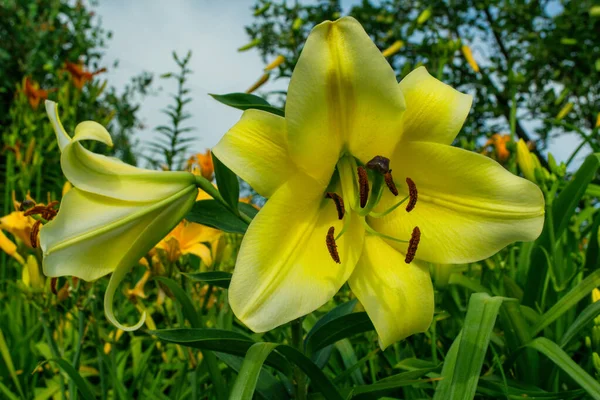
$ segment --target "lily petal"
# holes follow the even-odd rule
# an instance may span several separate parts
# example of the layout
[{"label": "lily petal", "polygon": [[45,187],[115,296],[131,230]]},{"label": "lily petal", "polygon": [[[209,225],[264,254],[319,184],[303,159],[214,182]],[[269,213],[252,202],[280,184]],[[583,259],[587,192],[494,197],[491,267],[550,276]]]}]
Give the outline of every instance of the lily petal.
[{"label": "lily petal", "polygon": [[101,196],[74,188],[67,193],[63,199],[59,212],[54,219],[42,227],[40,234],[40,242],[44,257],[43,269],[45,274],[52,277],[70,275],[89,281],[113,272],[105,297],[105,310],[108,319],[122,330],[133,330],[139,328],[144,321],[133,327],[125,327],[115,320],[112,309],[112,299],[117,288],[130,268],[159,241],[165,233],[174,227],[193,206],[197,193],[194,185],[158,202],[130,202]]},{"label": "lily petal", "polygon": [[340,232],[342,225],[333,202],[324,197],[325,188],[300,172],[281,186],[252,221],[241,245],[229,291],[229,301],[236,316],[254,332],[264,332],[313,311],[331,299],[349,277],[360,255],[365,230],[357,219],[353,219],[347,231],[336,243],[342,264],[336,264],[329,253],[326,243],[326,236],[330,227],[334,226],[336,232]]},{"label": "lily petal", "polygon": [[380,347],[384,349],[394,342],[401,340],[413,334],[426,331],[431,323],[434,309],[434,294],[427,264],[414,261],[408,265],[404,261],[404,256],[379,237],[366,235],[364,245],[364,249],[354,271],[348,281],[351,289],[363,305],[375,327],[379,337]]},{"label": "lily petal", "polygon": [[407,106],[404,116],[404,121],[402,133],[402,141],[424,141],[451,144],[463,125],[471,107],[472,101],[472,96],[460,92],[448,85],[431,76],[424,67],[419,67],[407,75],[399,84],[405,99]]},{"label": "lily petal", "polygon": [[[464,263],[477,261],[489,257],[510,243],[517,241],[532,241],[540,235],[544,221],[544,198],[540,189],[534,184],[509,172],[496,162],[484,156],[461,149],[435,143],[413,142],[400,145],[391,160],[395,180],[402,194],[397,197],[385,192],[377,212],[386,209],[407,194],[406,185],[398,185],[408,176],[414,181],[418,189],[418,200],[414,209],[408,213],[402,207],[382,218],[369,218],[370,225],[378,231],[398,238],[410,238],[413,227],[418,226],[421,231],[421,240],[416,255],[418,259],[439,263]],[[405,252],[407,246],[394,242],[392,246]]]},{"label": "lily petal", "polygon": [[239,122],[230,129],[212,150],[215,155],[234,172],[253,187],[258,193],[265,197],[271,197],[281,184],[295,174],[296,168],[289,155],[286,139],[286,127],[284,118],[261,110],[250,109],[244,112]]},{"label": "lily petal", "polygon": [[402,113],[405,108],[405,102],[393,70],[359,23],[351,17],[346,17],[334,22],[326,21],[316,26],[309,36],[291,78],[285,111],[290,153],[297,166],[320,182],[328,181],[341,152],[347,149],[353,155],[365,163],[376,155],[389,157],[400,135],[402,124]]},{"label": "lily petal", "polygon": [[167,197],[176,193],[195,183],[195,177],[189,172],[170,172],[146,170],[129,165],[117,159],[94,153],[84,148],[79,142],[83,140],[93,140],[101,142],[110,146],[112,142],[110,135],[103,126],[95,122],[89,121],[81,123],[76,127],[74,137],[70,138],[63,128],[58,116],[57,104],[46,100],[46,109],[56,133],[57,139],[62,152],[61,159],[61,166],[64,174],[75,187],[85,191],[117,199],[135,201],[153,201]]}]

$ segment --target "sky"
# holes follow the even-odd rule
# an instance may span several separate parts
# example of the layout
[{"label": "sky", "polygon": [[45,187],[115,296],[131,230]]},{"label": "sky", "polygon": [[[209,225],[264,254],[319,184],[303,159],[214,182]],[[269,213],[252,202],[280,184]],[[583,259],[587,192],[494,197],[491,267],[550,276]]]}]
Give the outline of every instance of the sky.
[{"label": "sky", "polygon": [[[108,72],[102,76],[114,87],[124,87],[132,77],[143,71],[155,73],[154,89],[161,89],[143,100],[140,116],[145,128],[136,134],[142,152],[150,140],[157,135],[152,129],[159,125],[168,123],[168,117],[160,111],[170,104],[169,93],[175,92],[175,82],[157,78],[163,73],[176,71],[177,67],[171,55],[174,50],[182,55],[192,50],[190,66],[193,72],[188,82],[193,100],[187,109],[193,116],[186,123],[196,129],[191,135],[198,139],[190,145],[194,153],[215,145],[225,132],[236,123],[242,112],[226,106],[209,97],[209,93],[221,94],[244,91],[261,76],[264,64],[256,49],[238,53],[237,49],[249,41],[244,28],[253,21],[251,8],[255,0],[144,0],[142,7],[138,1],[100,0],[94,10],[101,19],[103,27],[114,34],[106,49],[103,63],[108,67]],[[565,134],[551,142],[550,149],[558,160],[565,160],[578,142],[575,136]],[[286,83],[277,82],[266,84],[265,89],[283,89]],[[346,0],[342,2],[345,10],[361,0]],[[117,67],[112,67],[116,60],[120,61]],[[306,0],[302,3],[315,1]]]}]

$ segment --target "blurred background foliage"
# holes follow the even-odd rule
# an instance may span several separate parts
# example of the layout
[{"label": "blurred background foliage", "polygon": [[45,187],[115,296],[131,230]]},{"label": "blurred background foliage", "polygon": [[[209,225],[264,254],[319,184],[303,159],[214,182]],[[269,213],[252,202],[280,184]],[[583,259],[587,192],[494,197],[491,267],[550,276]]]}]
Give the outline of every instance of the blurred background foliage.
[{"label": "blurred background foliage", "polygon": [[[111,38],[86,4],[63,0],[1,0],[0,5],[0,129],[3,135],[0,156],[0,263],[0,399],[148,399],[303,398],[509,399],[526,398],[561,399],[600,398],[600,240],[599,184],[600,66],[600,5],[594,1],[408,0],[365,1],[349,8],[333,0],[309,2],[259,0],[245,5],[255,20],[247,29],[248,41],[238,51],[258,50],[266,62],[264,71],[257,71],[258,81],[245,92],[212,97],[238,109],[257,108],[282,115],[286,91],[268,90],[264,83],[281,80],[285,87],[313,25],[348,14],[358,18],[395,70],[399,80],[418,65],[425,65],[432,75],[474,97],[474,106],[455,145],[485,154],[540,186],[547,200],[545,231],[535,243],[515,243],[487,260],[465,265],[430,265],[436,292],[436,312],[431,329],[380,351],[372,325],[346,286],[326,305],[299,322],[255,335],[237,321],[228,306],[226,291],[246,224],[237,211],[252,217],[264,202],[207,151],[191,155],[191,140],[204,132],[185,123],[195,106],[188,87],[195,78],[189,68],[190,55],[173,54],[175,70],[160,77],[177,81],[171,104],[163,109],[168,122],[155,128],[159,134],[143,157],[135,133],[140,129],[139,106],[151,88],[153,76],[146,72],[132,78],[127,87],[114,88],[104,78],[103,50]],[[59,102],[66,130],[72,133],[78,121],[95,120],[107,126],[116,146],[92,149],[128,162],[168,170],[186,169],[214,181],[230,208],[223,207],[200,191],[194,210],[136,266],[115,301],[120,321],[132,323],[146,310],[146,329],[132,333],[116,330],[103,316],[102,299],[107,279],[89,283],[72,278],[46,279],[41,272],[41,252],[32,233],[37,220],[24,212],[34,204],[51,204],[69,190],[59,167],[60,153],[42,105],[45,97]],[[557,160],[547,151],[552,139],[569,133],[579,145],[567,158]],[[271,343],[283,344],[273,351]]]}]

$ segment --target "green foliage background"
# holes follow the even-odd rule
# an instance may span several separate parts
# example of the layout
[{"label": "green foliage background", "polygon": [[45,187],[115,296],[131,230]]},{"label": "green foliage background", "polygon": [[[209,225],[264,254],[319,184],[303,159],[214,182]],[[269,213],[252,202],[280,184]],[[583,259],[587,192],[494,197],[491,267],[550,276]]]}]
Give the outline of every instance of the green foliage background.
[{"label": "green foliage background", "polygon": [[[290,398],[517,399],[600,399],[600,302],[592,302],[591,291],[600,285],[599,132],[597,120],[600,109],[600,6],[591,1],[403,1],[364,2],[350,9],[382,50],[401,39],[405,45],[389,59],[400,79],[420,64],[441,80],[476,97],[473,109],[456,145],[480,152],[484,140],[501,131],[514,138],[535,139],[543,169],[536,171],[536,182],[545,194],[547,205],[545,230],[535,243],[515,243],[487,260],[466,265],[430,265],[436,292],[436,312],[431,329],[380,351],[372,324],[346,286],[327,305],[302,319],[264,334],[253,334],[237,321],[228,306],[227,289],[241,239],[256,209],[237,200],[240,188],[233,173],[215,159],[216,179],[222,201],[199,201],[186,219],[226,231],[215,250],[215,262],[210,268],[190,254],[171,262],[159,251],[161,268],[153,268],[153,257],[148,256],[152,278],[145,286],[145,299],[131,293],[147,269],[137,266],[116,302],[120,320],[135,322],[143,309],[150,316],[145,330],[120,335],[105,319],[101,310],[106,279],[88,283],[62,277],[53,287],[49,278],[36,288],[22,280],[24,266],[0,253],[0,397],[10,399],[213,399]],[[57,0],[5,0],[0,3],[0,121],[3,145],[0,164],[3,215],[12,211],[11,193],[21,201],[29,191],[36,200],[59,199],[64,181],[59,166],[59,153],[42,108],[32,109],[20,85],[27,76],[46,89],[58,89],[49,96],[60,102],[67,131],[73,131],[76,121],[91,119],[107,125],[115,140],[115,149],[94,149],[136,164],[135,133],[140,96],[146,93],[152,77],[146,73],[134,78],[128,88],[110,89],[100,74],[79,91],[64,68],[64,62],[82,60],[91,72],[102,67],[101,51],[109,38],[85,5]],[[314,4],[259,0],[250,11],[255,22],[247,28],[250,43],[242,49],[258,49],[267,63],[280,54],[286,58],[268,79],[289,79],[310,29],[319,22],[340,17],[343,9],[338,1],[321,1]],[[179,82],[173,105],[165,110],[171,124],[156,128],[162,135],[153,145],[156,151],[148,161],[157,168],[182,169],[192,129],[184,124],[192,108],[186,85],[189,80],[188,56],[174,56],[179,71],[165,76]],[[258,108],[282,115],[286,93],[266,91],[262,97],[239,93],[214,98],[239,109]],[[563,164],[544,154],[550,137],[567,133],[577,134],[582,145]],[[500,161],[513,173],[522,173],[517,165],[515,143],[508,142],[509,157]],[[480,71],[475,73],[460,50],[466,44],[476,51]],[[20,243],[18,251],[41,263],[41,253]],[[569,165],[578,155],[586,160],[579,166]],[[572,111],[559,116],[569,102]]]}]

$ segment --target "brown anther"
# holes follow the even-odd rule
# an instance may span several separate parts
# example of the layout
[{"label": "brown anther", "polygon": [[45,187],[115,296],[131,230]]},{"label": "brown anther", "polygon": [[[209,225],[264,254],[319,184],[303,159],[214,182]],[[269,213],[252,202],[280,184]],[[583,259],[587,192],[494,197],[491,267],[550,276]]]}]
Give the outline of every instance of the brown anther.
[{"label": "brown anther", "polygon": [[31,247],[33,248],[37,248],[38,246],[38,234],[40,229],[41,223],[40,221],[36,221],[32,227],[31,229],[30,236]]},{"label": "brown anther", "polygon": [[408,264],[412,262],[415,256],[420,240],[421,233],[419,228],[415,227],[413,230],[409,243],[406,256],[404,262]]},{"label": "brown anther", "polygon": [[329,252],[332,258],[335,262],[339,264],[341,263],[338,251],[337,250],[337,245],[335,241],[334,232],[335,228],[333,226],[329,228],[326,238],[326,244]]},{"label": "brown anther", "polygon": [[39,214],[43,213],[46,209],[47,208],[43,205],[37,205],[24,212],[24,216],[36,215]]},{"label": "brown anther", "polygon": [[57,288],[58,278],[56,277],[52,277],[50,283],[51,292],[55,295],[57,295]]},{"label": "brown anther", "polygon": [[417,188],[415,184],[412,180],[412,179],[407,177],[406,182],[408,186],[409,192],[409,201],[406,207],[406,211],[409,212],[413,210],[417,202],[418,197],[418,193]]},{"label": "brown anther", "polygon": [[338,219],[343,219],[345,212],[345,208],[344,203],[342,197],[337,194],[338,193],[331,192],[327,192],[326,194],[326,198],[330,198],[334,201],[337,211],[338,215]]},{"label": "brown anther", "polygon": [[390,170],[384,174],[384,178],[386,185],[390,191],[394,196],[397,196],[399,192],[393,180],[393,178],[391,174],[392,170]]},{"label": "brown anther", "polygon": [[363,208],[365,207],[367,202],[369,190],[369,186],[368,177],[367,173],[364,167],[360,166],[359,165],[358,169],[358,176],[360,203],[360,207]]},{"label": "brown anther", "polygon": [[54,210],[54,206],[58,205],[60,203],[57,201],[53,201],[46,205],[36,205],[24,212],[24,216],[39,215],[44,219],[48,221],[53,219],[57,215],[58,211]]},{"label": "brown anther", "polygon": [[381,173],[381,174],[385,174],[389,171],[389,167],[390,161],[388,158],[381,156],[375,156],[374,158],[369,161],[366,165],[367,169],[375,170]]}]

